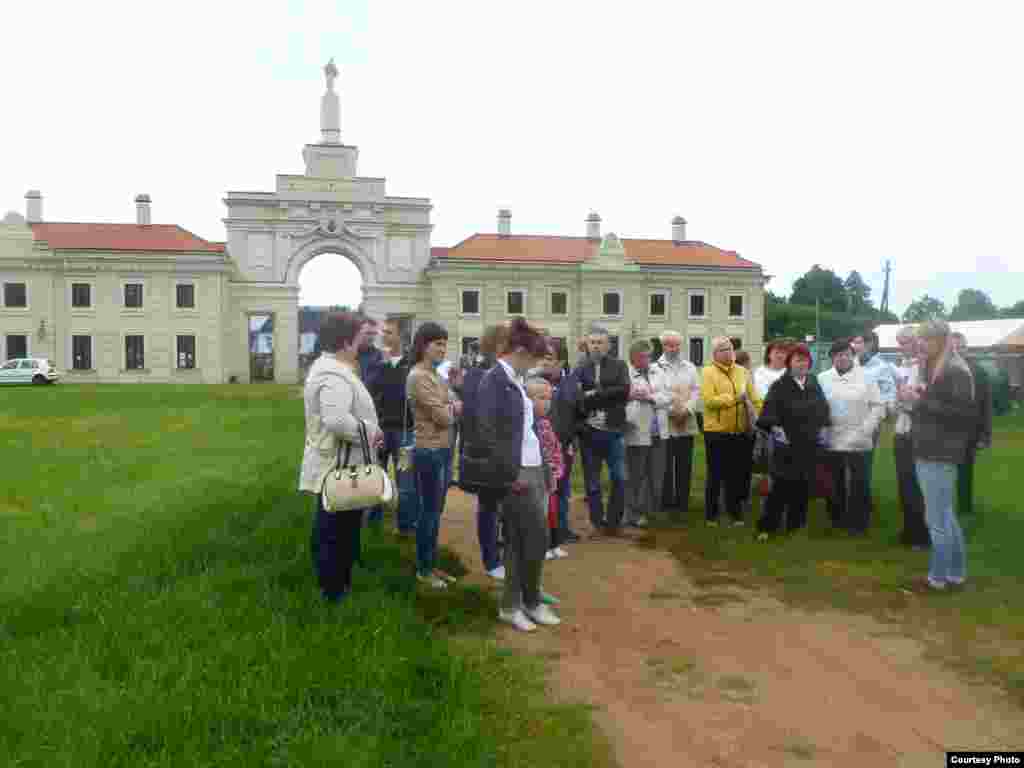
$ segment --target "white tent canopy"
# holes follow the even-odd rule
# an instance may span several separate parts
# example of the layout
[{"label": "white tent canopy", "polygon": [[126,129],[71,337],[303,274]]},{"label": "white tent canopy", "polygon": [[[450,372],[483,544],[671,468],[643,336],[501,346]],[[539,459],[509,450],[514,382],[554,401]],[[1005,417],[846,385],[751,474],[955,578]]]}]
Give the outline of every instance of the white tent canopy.
[{"label": "white tent canopy", "polygon": [[[1024,318],[952,322],[948,323],[952,330],[964,334],[969,349],[982,349],[1000,346],[1024,345]],[[897,349],[897,334],[904,324],[879,325],[875,330],[879,338],[879,350]]]}]

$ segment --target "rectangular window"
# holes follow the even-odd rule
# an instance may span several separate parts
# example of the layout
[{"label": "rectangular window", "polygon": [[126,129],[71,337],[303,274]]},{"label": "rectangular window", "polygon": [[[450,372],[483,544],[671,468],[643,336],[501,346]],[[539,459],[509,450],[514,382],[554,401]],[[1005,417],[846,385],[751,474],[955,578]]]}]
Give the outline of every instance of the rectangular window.
[{"label": "rectangular window", "polygon": [[689,297],[689,315],[693,318],[705,316],[705,295],[702,293],[692,293]]},{"label": "rectangular window", "polygon": [[519,290],[509,290],[506,295],[507,299],[507,306],[506,313],[512,315],[525,315],[525,295],[523,291]]},{"label": "rectangular window", "polygon": [[621,294],[618,292],[604,292],[602,302],[602,312],[604,316],[617,316],[621,315]]},{"label": "rectangular window", "polygon": [[478,315],[480,312],[480,290],[463,290],[461,294],[461,313],[467,315]]},{"label": "rectangular window", "polygon": [[468,355],[472,353],[472,348],[474,347],[478,348],[479,344],[479,337],[463,337],[461,347],[462,355]]},{"label": "rectangular window", "polygon": [[193,335],[177,335],[176,354],[177,368],[182,369],[194,369],[196,366],[196,337]]},{"label": "rectangular window", "polygon": [[649,301],[649,315],[652,317],[665,317],[667,313],[667,297],[665,293],[658,292],[650,294]]},{"label": "rectangular window", "polygon": [[567,339],[564,337],[552,337],[551,342],[555,349],[555,353],[556,359],[562,362],[568,361],[568,350]]},{"label": "rectangular window", "polygon": [[144,369],[145,365],[144,335],[126,335],[125,340],[126,370],[135,370]]},{"label": "rectangular window", "polygon": [[143,307],[143,285],[140,283],[128,283],[124,285],[124,308],[130,308],[139,309]]},{"label": "rectangular window", "polygon": [[10,308],[23,308],[27,307],[27,291],[25,283],[4,283],[3,289],[4,305]]},{"label": "rectangular window", "polygon": [[28,357],[28,352],[27,335],[13,334],[6,336],[6,356],[8,360]]},{"label": "rectangular window", "polygon": [[729,295],[729,317],[744,317],[744,299],[743,295]]},{"label": "rectangular window", "polygon": [[73,283],[71,288],[72,292],[72,308],[88,308],[92,306],[91,301],[91,285],[87,283]]},{"label": "rectangular window", "polygon": [[92,340],[91,336],[85,335],[74,335],[72,338],[72,369],[85,371],[92,370]]},{"label": "rectangular window", "polygon": [[615,335],[611,335],[609,338],[609,355],[614,358],[619,358],[619,336]]},{"label": "rectangular window", "polygon": [[703,366],[704,358],[704,342],[703,338],[691,338],[689,342],[689,354],[690,360],[695,366],[699,367]]},{"label": "rectangular window", "polygon": [[551,298],[550,315],[568,315],[568,296],[566,292],[558,291],[554,291],[550,294]]},{"label": "rectangular window", "polygon": [[193,284],[178,284],[176,287],[176,306],[180,309],[195,309],[195,288]]}]

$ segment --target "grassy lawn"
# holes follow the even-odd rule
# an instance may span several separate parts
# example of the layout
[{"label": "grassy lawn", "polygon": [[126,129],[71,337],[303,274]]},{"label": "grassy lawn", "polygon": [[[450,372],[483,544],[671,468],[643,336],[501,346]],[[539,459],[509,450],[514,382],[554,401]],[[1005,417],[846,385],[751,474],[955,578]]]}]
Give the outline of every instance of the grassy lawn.
[{"label": "grassy lawn", "polygon": [[497,609],[486,593],[461,588],[439,597],[414,592],[410,552],[385,533],[365,537],[363,550],[372,570],[357,569],[353,599],[336,608],[318,600],[309,556],[310,499],[294,492],[303,437],[302,404],[293,387],[60,386],[43,388],[8,387],[0,394],[0,652],[0,757],[13,766],[202,766],[239,765],[349,766],[606,766],[609,752],[594,731],[586,708],[553,706],[544,699],[543,670],[536,661],[502,652],[487,638]]},{"label": "grassy lawn", "polygon": [[695,460],[695,478],[687,528],[652,530],[645,543],[672,551],[697,581],[708,585],[723,584],[773,589],[784,599],[807,608],[838,608],[868,612],[890,622],[901,624],[911,633],[927,641],[932,655],[958,667],[964,674],[1004,685],[1024,706],[1024,561],[1020,549],[1024,527],[1024,504],[1012,474],[1024,467],[1024,411],[1019,410],[997,420],[993,450],[981,454],[975,468],[975,515],[963,522],[968,546],[968,585],[963,591],[921,596],[909,594],[903,589],[910,580],[927,574],[928,553],[904,550],[897,541],[903,523],[898,501],[891,434],[884,434],[874,462],[874,494],[877,510],[869,538],[853,538],[830,529],[823,500],[812,501],[808,530],[764,543],[755,542],[751,520],[746,528],[706,528],[703,524],[704,457],[699,439]]}]

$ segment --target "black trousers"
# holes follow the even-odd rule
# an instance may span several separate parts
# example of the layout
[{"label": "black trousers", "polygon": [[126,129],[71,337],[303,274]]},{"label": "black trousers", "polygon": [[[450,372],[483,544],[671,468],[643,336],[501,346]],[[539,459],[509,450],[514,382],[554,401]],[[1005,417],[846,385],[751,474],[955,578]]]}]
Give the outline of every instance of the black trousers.
[{"label": "black trousers", "polygon": [[719,501],[723,486],[725,490],[725,505],[730,516],[737,521],[742,519],[742,503],[749,490],[752,462],[753,437],[745,434],[705,432],[704,437],[707,462],[707,477],[705,491],[705,518],[710,521],[717,520],[720,514]]},{"label": "black trousers", "polygon": [[327,600],[337,601],[351,589],[353,564],[358,553],[359,534],[362,523],[363,509],[332,513],[324,511],[321,494],[316,494],[316,510],[312,532],[311,547],[315,571],[321,591]]},{"label": "black trousers", "polygon": [[917,478],[910,435],[896,435],[894,439],[894,449],[900,502],[903,514],[903,528],[900,539],[903,545],[929,547],[931,542],[926,522],[924,498]]},{"label": "black trousers", "polygon": [[806,526],[810,487],[815,469],[814,458],[812,454],[791,462],[783,474],[772,474],[772,487],[757,525],[759,531],[767,533],[777,532],[781,526],[785,513],[787,533]]},{"label": "black trousers", "polygon": [[662,508],[666,510],[679,509],[681,518],[687,516],[692,483],[694,436],[679,436],[665,439],[665,468],[662,497]]},{"label": "black trousers", "polygon": [[831,469],[833,481],[833,496],[827,500],[827,507],[833,526],[845,528],[854,533],[864,533],[869,529],[871,513],[871,498],[869,484],[869,463],[872,452],[829,452],[825,455]]}]

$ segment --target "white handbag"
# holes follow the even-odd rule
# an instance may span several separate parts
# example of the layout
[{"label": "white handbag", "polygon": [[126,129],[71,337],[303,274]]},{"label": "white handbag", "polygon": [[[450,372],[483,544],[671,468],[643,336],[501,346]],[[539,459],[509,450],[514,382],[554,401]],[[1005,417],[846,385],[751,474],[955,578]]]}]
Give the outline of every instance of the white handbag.
[{"label": "white handbag", "polygon": [[395,496],[393,485],[389,476],[381,466],[372,460],[365,421],[359,420],[359,436],[363,454],[363,464],[350,465],[352,443],[345,442],[345,456],[343,462],[341,442],[339,443],[337,460],[334,468],[328,470],[323,479],[321,490],[323,509],[330,513],[353,510],[358,510],[390,505]]}]

